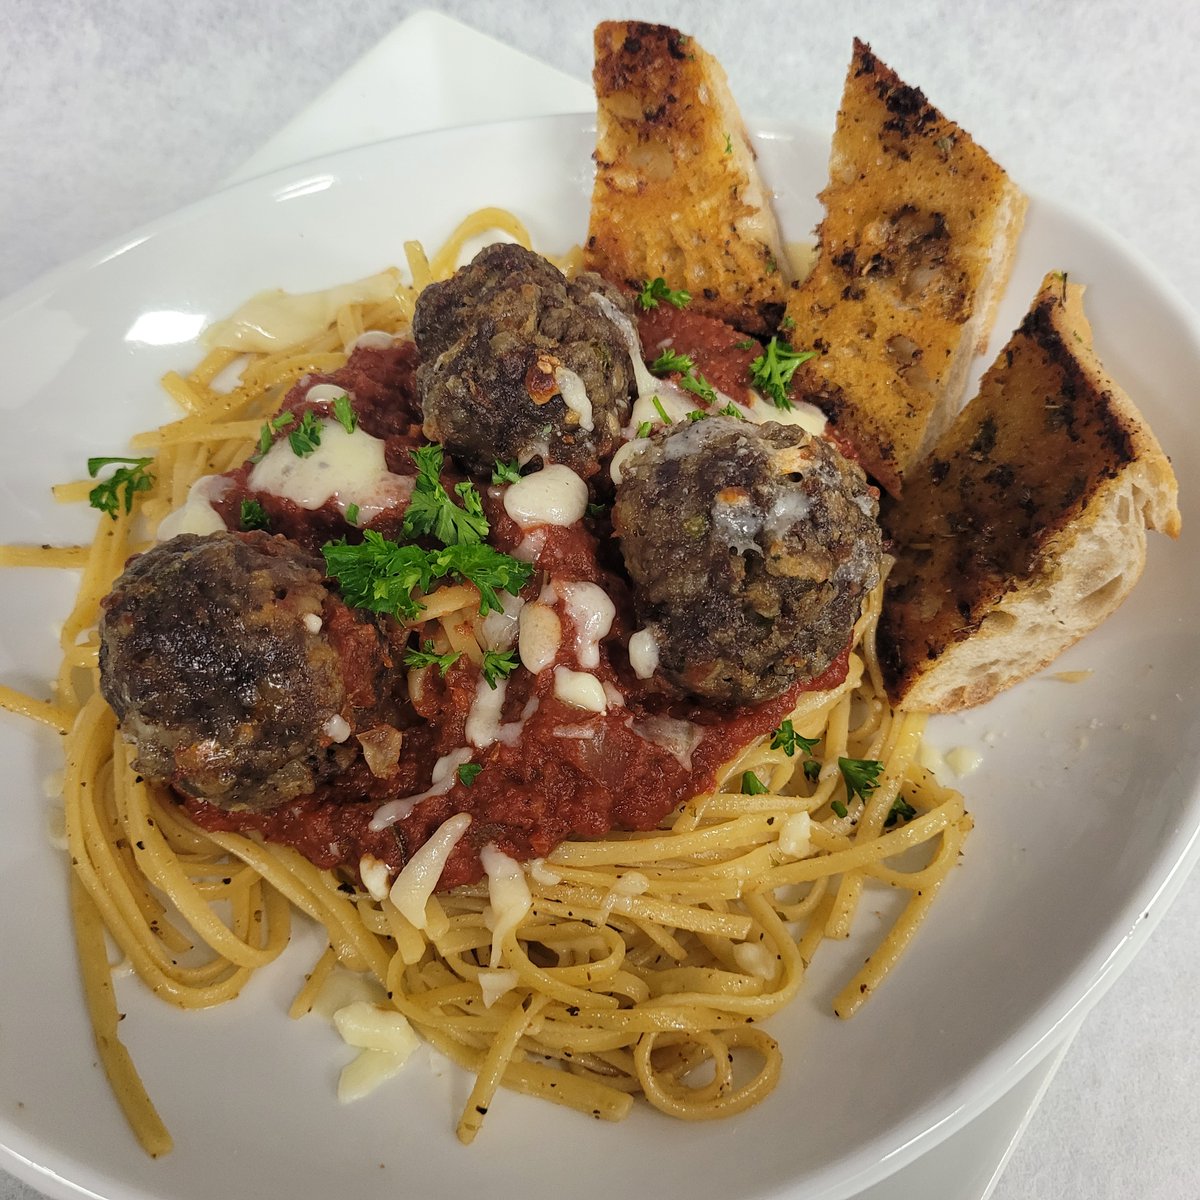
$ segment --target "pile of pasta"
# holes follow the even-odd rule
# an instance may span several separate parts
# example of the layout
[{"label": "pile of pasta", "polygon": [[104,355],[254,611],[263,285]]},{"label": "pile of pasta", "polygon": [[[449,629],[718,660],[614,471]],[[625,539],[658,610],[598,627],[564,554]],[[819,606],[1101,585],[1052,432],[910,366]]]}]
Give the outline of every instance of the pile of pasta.
[{"label": "pile of pasta", "polygon": [[[277,353],[248,355],[215,349],[188,375],[169,374],[162,383],[184,411],[177,421],[132,439],[139,453],[154,453],[154,483],[131,512],[102,518],[91,546],[60,549],[2,548],[0,563],[81,568],[81,591],[62,632],[63,664],[49,702],[0,689],[0,703],[64,733],[67,761],[64,794],[72,905],[84,987],[102,1061],[138,1139],[152,1156],[169,1151],[172,1142],[118,1037],[109,941],[155,995],[180,1008],[203,1008],[231,1000],[286,947],[295,912],[325,928],[329,945],[300,987],[291,1015],[308,1013],[327,978],[339,967],[375,980],[386,1002],[437,1049],[476,1076],[457,1131],[470,1142],[499,1087],[538,1096],[606,1120],[626,1117],[638,1095],[666,1114],[704,1120],[741,1111],[768,1095],[780,1074],[781,1052],[762,1024],[794,998],[821,943],[848,937],[866,888],[879,884],[907,894],[901,914],[833,1002],[838,1017],[852,1016],[909,943],[954,864],[971,823],[960,798],[917,765],[924,716],[891,712],[873,650],[881,588],[871,597],[857,628],[846,681],[830,692],[806,694],[791,718],[796,735],[820,741],[810,758],[765,739],[728,764],[715,790],[680,806],[657,830],[566,843],[525,875],[531,902],[524,919],[498,939],[496,964],[487,882],[432,896],[421,931],[392,906],[315,867],[288,847],[196,828],[168,792],[141,779],[98,688],[98,606],[131,556],[149,545],[159,519],[182,504],[196,478],[233,469],[251,453],[260,428],[303,374],[336,370],[364,330],[407,330],[417,292],[431,280],[449,277],[467,239],[497,228],[528,247],[528,233],[511,214],[489,209],[471,215],[431,260],[415,242],[405,246],[412,281],[381,305],[347,305],[320,336]],[[479,649],[478,595],[459,586],[449,605],[432,596],[418,631]],[[837,760],[842,756],[884,763],[870,799],[848,795]],[[54,489],[61,501],[84,501],[92,484],[84,480]],[[916,810],[905,824],[888,820],[898,798]],[[509,985],[498,995],[485,984],[498,965]],[[240,375],[230,391],[214,385],[241,361]],[[745,772],[754,773],[764,790],[744,793]],[[558,265],[577,270],[577,254]]]}]

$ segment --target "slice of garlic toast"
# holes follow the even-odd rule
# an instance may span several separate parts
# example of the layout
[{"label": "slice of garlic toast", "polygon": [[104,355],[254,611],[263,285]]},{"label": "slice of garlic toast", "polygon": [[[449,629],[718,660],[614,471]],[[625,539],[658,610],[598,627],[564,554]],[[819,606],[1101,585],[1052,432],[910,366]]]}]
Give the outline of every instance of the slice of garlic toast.
[{"label": "slice of garlic toast", "polygon": [[1147,529],[1178,535],[1177,483],[1168,459],[1128,396],[1107,376],[1093,350],[1091,329],[1082,310],[1082,289],[1060,274],[1047,276],[1030,311],[983,379],[978,393],[907,480],[903,498],[885,505],[883,524],[897,558],[888,582],[878,641],[889,693],[901,709],[946,712],[979,704],[1041,668],[1112,613],[1139,579],[1145,562]]},{"label": "slice of garlic toast", "polygon": [[972,137],[930,105],[921,91],[906,84],[856,39],[831,151],[829,184],[820,196],[827,212],[818,232],[818,257],[813,271],[789,299],[786,323],[793,345],[818,350],[796,387],[821,408],[857,448],[866,470],[888,491],[897,496],[911,467],[921,460],[960,407],[971,357],[985,349],[998,301],[1006,285],[1027,199]]},{"label": "slice of garlic toast", "polygon": [[720,64],[693,40],[670,27],[631,21],[602,23],[596,28],[594,80],[598,106],[595,181],[583,264],[616,284],[639,289],[646,280],[662,277],[671,288],[690,291],[693,310],[721,319],[753,335],[772,332],[783,314],[789,274],[777,222],[756,164],[754,151]]}]

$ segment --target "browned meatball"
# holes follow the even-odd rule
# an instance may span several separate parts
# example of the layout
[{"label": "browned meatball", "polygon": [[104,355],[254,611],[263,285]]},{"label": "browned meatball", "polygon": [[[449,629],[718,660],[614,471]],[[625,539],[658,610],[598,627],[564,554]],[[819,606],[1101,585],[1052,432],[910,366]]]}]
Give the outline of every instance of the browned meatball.
[{"label": "browned meatball", "polygon": [[311,791],[318,782],[342,772],[356,754],[348,735],[364,724],[378,724],[374,708],[390,664],[379,630],[336,598],[323,583],[322,561],[284,539],[259,532],[180,535],[132,559],[103,605],[100,633],[101,691],[120,719],[123,736],[137,747],[137,769],[148,778],[224,807],[263,810]]},{"label": "browned meatball", "polygon": [[831,443],[793,426],[753,425],[722,416],[664,429],[624,465],[612,516],[633,587],[637,615],[658,645],[658,670],[681,692],[708,701],[742,705],[774,698],[793,684],[820,676],[846,647],[864,596],[878,582],[881,547],[876,501],[859,466],[846,460]]},{"label": "browned meatball", "polygon": [[624,336],[593,301],[597,291],[628,312],[625,300],[599,276],[584,274],[570,282],[553,264],[516,244],[497,244],[485,248],[450,280],[428,286],[417,300],[412,330],[423,361],[417,376],[427,437],[443,444],[471,472],[488,475],[497,460],[564,464],[586,478],[598,473],[600,461],[612,453],[630,411],[635,378]]}]

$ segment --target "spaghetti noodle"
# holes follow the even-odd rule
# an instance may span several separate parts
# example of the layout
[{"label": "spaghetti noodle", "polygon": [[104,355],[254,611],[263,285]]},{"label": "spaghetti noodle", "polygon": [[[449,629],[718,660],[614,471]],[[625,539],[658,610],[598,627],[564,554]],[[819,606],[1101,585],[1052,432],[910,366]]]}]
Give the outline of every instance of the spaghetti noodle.
[{"label": "spaghetti noodle", "polygon": [[[942,787],[916,763],[924,717],[890,711],[873,648],[882,587],[874,591],[857,626],[845,681],[829,691],[804,693],[790,719],[795,734],[820,742],[819,758],[776,739],[762,739],[726,766],[714,790],[677,807],[657,830],[564,844],[520,874],[520,918],[506,924],[493,880],[430,896],[417,922],[366,888],[353,889],[288,846],[197,828],[167,792],[136,775],[113,714],[97,692],[98,608],[130,556],[146,548],[160,520],[183,505],[195,480],[239,466],[252,451],[257,431],[302,374],[335,370],[365,331],[407,331],[418,290],[450,275],[469,240],[496,229],[528,246],[528,233],[512,215],[488,208],[467,218],[431,260],[415,242],[404,245],[412,282],[381,303],[350,304],[309,341],[267,353],[212,349],[191,373],[162,381],[184,414],[171,424],[133,437],[133,446],[153,450],[155,483],[132,513],[118,510],[87,547],[0,549],[0,565],[81,566],[81,589],[62,631],[62,665],[49,703],[0,688],[0,705],[66,732],[65,805],[75,927],[85,995],[105,1071],[139,1141],[151,1156],[167,1152],[172,1143],[119,1040],[106,941],[110,937],[144,983],[169,1004],[195,1009],[229,1001],[287,945],[293,908],[325,928],[329,945],[296,996],[291,1015],[307,1013],[335,967],[362,974],[377,983],[382,1006],[410,1022],[432,1045],[476,1076],[457,1134],[469,1143],[500,1087],[548,1099],[606,1120],[626,1117],[638,1095],[665,1113],[692,1120],[722,1117],[753,1106],[772,1089],[782,1067],[779,1047],[760,1024],[793,999],[821,942],[847,937],[866,887],[874,882],[909,894],[908,904],[876,950],[834,1001],[838,1016],[851,1016],[899,958],[948,875],[971,824],[959,795]],[[432,592],[416,625],[420,637],[478,660],[483,646],[476,589],[464,583]],[[840,759],[881,761],[878,783],[865,799],[846,788]],[[87,483],[54,489],[64,503],[85,498]],[[216,385],[238,365],[241,377],[228,392]],[[912,819],[895,825],[897,803],[911,807]],[[733,1062],[752,1060],[748,1078]]]}]

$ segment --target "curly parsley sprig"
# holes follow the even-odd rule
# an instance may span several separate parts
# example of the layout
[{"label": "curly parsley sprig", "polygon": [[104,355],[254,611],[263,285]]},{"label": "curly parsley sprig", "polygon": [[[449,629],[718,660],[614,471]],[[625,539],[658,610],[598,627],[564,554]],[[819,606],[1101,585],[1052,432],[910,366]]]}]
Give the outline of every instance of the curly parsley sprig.
[{"label": "curly parsley sprig", "polygon": [[654,280],[646,280],[637,298],[638,302],[643,310],[649,310],[658,307],[660,301],[664,300],[680,310],[692,300],[691,294],[687,291],[682,289],[676,290],[670,289],[664,278],[657,276]]},{"label": "curly parsley sprig", "polygon": [[430,444],[410,452],[418,470],[411,499],[401,528],[405,537],[432,536],[447,546],[482,543],[489,531],[489,524],[483,512],[481,499],[473,484],[465,481],[456,485],[454,491],[461,504],[456,504],[440,481],[445,452],[440,445]]},{"label": "curly parsley sprig", "polygon": [[100,470],[109,465],[122,464],[112,475],[97,484],[89,493],[89,504],[115,520],[121,508],[126,514],[131,513],[135,494],[152,489],[156,477],[146,469],[153,461],[153,457],[133,458],[107,456],[89,458],[86,463],[89,477],[96,478]]},{"label": "curly parsley sprig", "polygon": [[793,406],[788,393],[795,373],[799,366],[815,357],[816,351],[795,351],[789,343],[773,336],[762,353],[751,362],[749,371],[752,384],[769,397],[778,408],[789,411]]}]

